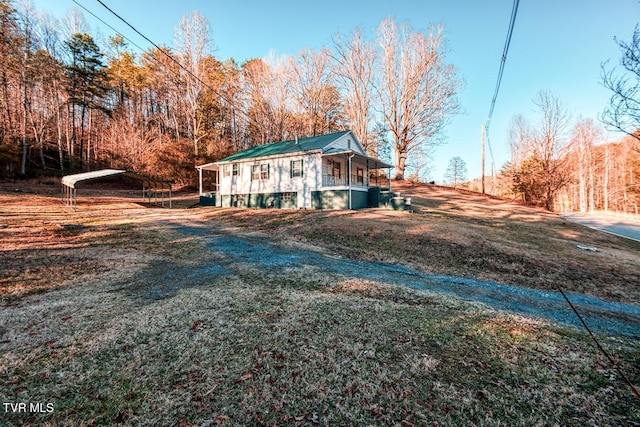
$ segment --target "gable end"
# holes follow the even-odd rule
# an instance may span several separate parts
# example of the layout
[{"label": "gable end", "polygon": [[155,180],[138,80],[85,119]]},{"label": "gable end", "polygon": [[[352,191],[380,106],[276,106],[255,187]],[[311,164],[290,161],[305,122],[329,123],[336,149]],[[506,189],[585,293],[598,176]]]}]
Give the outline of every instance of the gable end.
[{"label": "gable end", "polygon": [[325,147],[324,146],[323,152],[325,153],[334,151],[334,152],[350,150],[363,155],[367,155],[365,151],[353,132],[349,131],[332,142]]}]

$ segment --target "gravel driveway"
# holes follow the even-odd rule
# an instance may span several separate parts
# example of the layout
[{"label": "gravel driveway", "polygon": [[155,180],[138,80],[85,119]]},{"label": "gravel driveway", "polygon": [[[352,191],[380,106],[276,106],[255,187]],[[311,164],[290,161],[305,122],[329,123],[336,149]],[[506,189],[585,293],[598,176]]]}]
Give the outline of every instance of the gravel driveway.
[{"label": "gravel driveway", "polygon": [[[455,295],[466,300],[479,302],[494,308],[508,311],[526,316],[547,319],[566,325],[582,328],[581,323],[559,292],[550,292],[470,278],[426,274],[404,266],[385,263],[350,260],[308,250],[286,247],[255,238],[240,235],[235,232],[204,227],[178,225],[174,224],[169,225],[184,235],[195,235],[205,240],[208,249],[218,256],[212,256],[211,265],[202,267],[215,270],[217,275],[232,274],[237,262],[257,268],[267,276],[282,274],[284,269],[308,266],[320,268],[329,274],[344,278],[356,278]],[[605,301],[589,296],[573,293],[566,294],[578,309],[589,326],[596,332],[611,335],[625,335],[640,338],[640,306]]]}]

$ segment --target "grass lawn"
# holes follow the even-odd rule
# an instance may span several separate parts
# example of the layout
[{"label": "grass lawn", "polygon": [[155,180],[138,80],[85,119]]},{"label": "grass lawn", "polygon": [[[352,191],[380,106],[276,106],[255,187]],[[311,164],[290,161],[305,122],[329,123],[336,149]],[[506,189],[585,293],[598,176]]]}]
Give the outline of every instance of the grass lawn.
[{"label": "grass lawn", "polygon": [[[88,191],[74,214],[60,204],[57,187],[38,186],[15,193],[15,183],[0,185],[0,391],[2,402],[51,404],[51,411],[12,413],[0,407],[0,425],[182,425],[186,426],[285,425],[523,425],[637,425],[640,421],[640,399],[636,398],[583,331],[508,313],[440,294],[367,281],[359,278],[332,276],[305,266],[277,272],[227,260],[208,246],[202,236],[181,232],[179,226],[198,226],[205,235],[215,230],[348,258],[397,262],[425,272],[481,278],[551,291],[557,286],[609,300],[638,304],[640,300],[640,245],[565,222],[554,215],[489,198],[400,184],[400,191],[413,196],[414,214],[376,210],[354,212],[217,209],[185,209],[194,199],[178,197],[172,210],[140,206],[130,199]],[[633,337],[599,336],[634,385],[640,384],[640,342]],[[577,243],[599,248],[595,253],[578,250]]]}]

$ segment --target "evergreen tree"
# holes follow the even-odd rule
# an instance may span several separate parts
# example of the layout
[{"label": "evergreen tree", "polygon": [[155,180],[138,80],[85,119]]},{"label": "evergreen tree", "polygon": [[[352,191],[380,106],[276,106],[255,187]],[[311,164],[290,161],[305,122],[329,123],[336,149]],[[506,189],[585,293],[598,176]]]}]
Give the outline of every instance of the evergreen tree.
[{"label": "evergreen tree", "polygon": [[[105,103],[105,99],[109,91],[104,63],[102,62],[103,56],[92,37],[84,33],[76,33],[65,44],[69,50],[71,62],[65,66],[68,80],[67,89],[73,119],[72,128],[72,139],[74,144],[78,144],[79,148],[78,156],[82,162],[84,154],[89,157],[84,148],[85,136],[85,130],[89,125],[86,121],[88,113],[96,109],[106,113],[111,112]],[[78,126],[80,130],[80,136],[75,132]],[[79,108],[80,118],[77,117]]]}]

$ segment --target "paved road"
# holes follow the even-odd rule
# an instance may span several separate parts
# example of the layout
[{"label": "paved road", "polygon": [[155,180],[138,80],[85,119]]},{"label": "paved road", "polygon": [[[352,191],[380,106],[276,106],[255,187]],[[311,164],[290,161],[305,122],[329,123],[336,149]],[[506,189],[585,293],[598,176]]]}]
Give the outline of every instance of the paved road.
[{"label": "paved road", "polygon": [[586,226],[592,228],[640,242],[640,222],[629,219],[619,217],[594,214],[585,214],[574,213],[570,214],[565,214],[560,216],[566,219]]}]

